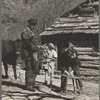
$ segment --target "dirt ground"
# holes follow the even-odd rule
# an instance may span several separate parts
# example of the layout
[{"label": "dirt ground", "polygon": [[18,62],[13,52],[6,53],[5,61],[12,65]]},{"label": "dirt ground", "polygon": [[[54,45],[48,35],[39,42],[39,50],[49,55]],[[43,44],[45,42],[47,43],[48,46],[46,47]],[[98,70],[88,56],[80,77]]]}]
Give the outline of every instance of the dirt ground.
[{"label": "dirt ground", "polygon": [[[69,84],[68,89],[68,90],[66,95],[62,95],[55,90],[59,89],[60,85],[60,79],[57,75],[54,79],[53,82],[53,90],[50,90],[50,88],[48,86],[42,85],[44,79],[44,75],[38,75],[36,79],[37,83],[41,86],[41,90],[42,91],[38,90],[35,92],[29,91],[25,89],[25,71],[18,67],[17,68],[17,75],[18,77],[16,81],[13,76],[13,72],[12,67],[9,67],[8,71],[9,75],[9,78],[7,79],[2,79],[2,100],[99,100],[99,84],[98,79],[94,81],[95,80],[88,80],[84,79],[83,82],[84,86],[83,91],[81,94],[76,93],[75,95],[73,91],[73,86],[71,85],[72,83],[70,79],[69,81],[70,86]],[[2,67],[2,74],[4,74],[4,71]]]}]

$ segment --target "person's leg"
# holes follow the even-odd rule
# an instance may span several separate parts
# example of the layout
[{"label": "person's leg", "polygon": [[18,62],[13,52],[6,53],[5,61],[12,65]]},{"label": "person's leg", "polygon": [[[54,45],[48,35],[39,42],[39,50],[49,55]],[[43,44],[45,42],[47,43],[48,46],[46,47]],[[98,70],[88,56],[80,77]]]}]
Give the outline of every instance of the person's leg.
[{"label": "person's leg", "polygon": [[[75,76],[80,77],[80,74],[79,70],[75,70],[74,73]],[[81,88],[82,89],[83,88],[83,84],[82,83],[81,78],[78,79],[79,85]],[[76,85],[77,85],[77,84],[76,83]]]},{"label": "person's leg", "polygon": [[51,71],[50,73],[50,87],[52,87],[53,83],[53,75]]},{"label": "person's leg", "polygon": [[39,71],[40,67],[39,69],[40,66],[39,65],[40,63],[38,59],[38,53],[36,51],[34,54],[33,52],[33,57],[32,66],[34,66],[33,69],[34,67],[33,71],[34,69],[35,73],[37,73],[38,75]]},{"label": "person's leg", "polygon": [[26,62],[25,60],[26,70],[26,75],[25,73],[26,79],[26,88],[29,90],[35,91],[35,88],[34,90],[33,86],[35,83],[36,74],[33,73],[32,69],[31,60],[27,60]]},{"label": "person's leg", "polygon": [[64,91],[65,93],[66,89],[67,85],[66,86],[67,80],[67,78],[63,76],[61,76],[61,91]]},{"label": "person's leg", "polygon": [[44,84],[45,85],[47,85],[48,75],[48,71],[46,70],[44,70],[45,72]]},{"label": "person's leg", "polygon": [[52,61],[49,66],[50,70],[50,84],[52,87],[53,83],[53,80],[55,68],[55,62]]}]

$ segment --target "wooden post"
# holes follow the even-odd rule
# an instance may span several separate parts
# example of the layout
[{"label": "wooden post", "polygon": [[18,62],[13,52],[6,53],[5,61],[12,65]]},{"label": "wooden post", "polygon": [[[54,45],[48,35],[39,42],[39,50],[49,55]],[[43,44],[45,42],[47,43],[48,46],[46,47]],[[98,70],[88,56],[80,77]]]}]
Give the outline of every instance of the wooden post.
[{"label": "wooden post", "polygon": [[79,83],[78,79],[76,79],[76,86],[78,90],[79,94],[81,93]]},{"label": "wooden post", "polygon": [[76,93],[76,88],[75,83],[75,79],[74,78],[72,79],[73,85],[74,93]]},{"label": "wooden post", "polygon": [[57,53],[57,59],[55,60],[56,68],[54,69],[58,70],[58,51],[57,44],[55,44],[55,49]]},{"label": "wooden post", "polygon": [[68,78],[66,76],[66,89],[65,94],[67,94],[67,88],[68,82]]}]

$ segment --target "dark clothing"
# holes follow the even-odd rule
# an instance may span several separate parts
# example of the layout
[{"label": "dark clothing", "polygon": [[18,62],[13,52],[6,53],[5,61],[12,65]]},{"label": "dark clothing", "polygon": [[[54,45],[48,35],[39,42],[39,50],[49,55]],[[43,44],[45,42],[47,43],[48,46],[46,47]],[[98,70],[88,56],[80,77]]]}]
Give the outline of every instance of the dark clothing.
[{"label": "dark clothing", "polygon": [[[33,36],[30,37],[30,35],[28,39],[28,33],[24,32],[21,34],[21,38],[22,38],[22,47],[23,47],[23,52],[22,52],[22,56],[24,60],[31,60],[32,59],[32,54],[38,50],[38,47],[36,46],[36,43]],[[26,35],[27,34],[27,35]],[[27,37],[26,37],[27,36]]]},{"label": "dark clothing", "polygon": [[[78,57],[77,51],[74,49],[72,50],[68,49],[67,51],[63,53],[60,57],[60,68],[63,74],[66,69],[68,72],[68,68],[71,67],[74,72],[74,75],[80,77],[79,67],[81,66],[80,61]],[[65,89],[66,85],[66,81],[67,81],[66,77],[63,77],[62,75],[61,80],[61,89]],[[83,85],[81,81],[81,79],[78,80],[79,82],[80,87],[83,87]]]},{"label": "dark clothing", "polygon": [[61,90],[64,90],[65,92],[66,88],[67,78],[63,76],[61,76]]},{"label": "dark clothing", "polygon": [[62,73],[66,70],[68,70],[69,65],[70,65],[67,53],[65,52],[63,53],[62,54],[59,58],[59,60],[60,68],[59,68],[62,72]]},{"label": "dark clothing", "polygon": [[33,61],[31,60],[26,60],[25,63],[26,67],[26,71],[25,75],[26,79],[26,86],[31,86],[29,85],[33,86],[35,83],[35,79],[37,75],[37,74],[32,71],[34,70],[32,64],[33,66]]},{"label": "dark clothing", "polygon": [[38,48],[36,45],[36,43],[33,36],[32,37],[32,33],[28,30],[27,30],[21,34],[22,42],[22,48],[23,46],[22,55],[22,59],[26,60],[25,61],[26,71],[25,78],[26,76],[26,86],[28,87],[29,86],[33,86],[35,83],[35,79],[37,75],[38,71],[38,62],[36,58],[35,60],[36,57],[34,56],[37,56],[37,52]]}]

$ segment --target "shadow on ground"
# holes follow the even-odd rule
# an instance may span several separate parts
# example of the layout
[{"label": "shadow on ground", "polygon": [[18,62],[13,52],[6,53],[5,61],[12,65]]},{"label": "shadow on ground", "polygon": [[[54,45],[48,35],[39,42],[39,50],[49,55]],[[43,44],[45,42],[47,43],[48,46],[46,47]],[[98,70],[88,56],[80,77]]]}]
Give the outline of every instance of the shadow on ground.
[{"label": "shadow on ground", "polygon": [[[39,98],[35,99],[36,100],[45,100],[43,99],[47,100],[47,98],[50,98],[53,100],[73,100],[65,97],[62,97],[62,96],[49,93],[43,92],[44,91],[39,91],[39,93],[31,92],[32,93],[28,92],[25,93],[26,88],[25,90],[25,85],[21,85],[19,84],[6,81],[2,81],[2,85],[11,86],[12,87],[16,87],[24,90],[20,91],[14,91],[14,93],[11,89],[11,91],[6,91],[2,90],[2,93],[7,96],[12,97],[16,96],[17,97],[24,97],[28,100],[31,100],[28,98],[32,96],[33,98],[33,100],[34,100],[34,96]],[[57,88],[57,87],[56,86],[56,88]],[[51,99],[49,99],[49,100],[50,100]]]}]

